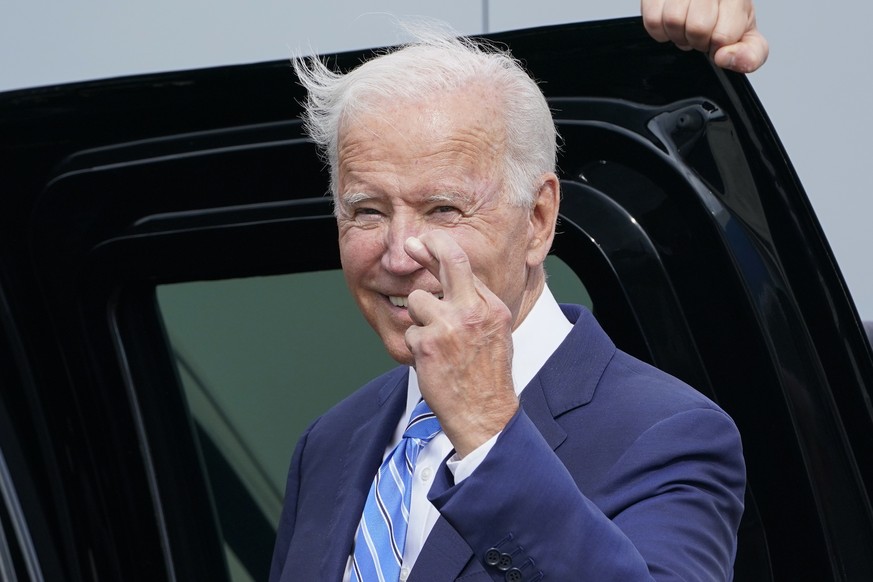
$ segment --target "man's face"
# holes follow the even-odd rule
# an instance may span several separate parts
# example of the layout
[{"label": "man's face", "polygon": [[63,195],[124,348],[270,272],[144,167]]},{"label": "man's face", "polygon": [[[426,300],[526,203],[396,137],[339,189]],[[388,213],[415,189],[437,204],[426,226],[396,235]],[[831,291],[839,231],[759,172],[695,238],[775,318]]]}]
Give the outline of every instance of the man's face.
[{"label": "man's face", "polygon": [[346,123],[340,132],[338,178],[338,221],[341,258],[347,283],[365,317],[380,336],[392,357],[402,363],[413,363],[403,335],[412,323],[406,309],[406,297],[417,288],[441,296],[441,281],[404,252],[404,240],[434,229],[444,229],[468,255],[474,274],[511,309],[515,327],[526,314],[528,295],[531,287],[529,245],[533,232],[530,209],[509,204],[503,169],[505,138],[498,111],[484,91],[466,89],[416,103],[387,103]]}]

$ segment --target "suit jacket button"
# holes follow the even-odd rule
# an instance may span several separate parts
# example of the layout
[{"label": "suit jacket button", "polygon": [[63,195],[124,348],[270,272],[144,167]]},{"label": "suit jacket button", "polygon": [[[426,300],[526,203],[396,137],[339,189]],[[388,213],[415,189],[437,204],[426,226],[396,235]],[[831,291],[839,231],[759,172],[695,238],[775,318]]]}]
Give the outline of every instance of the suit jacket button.
[{"label": "suit jacket button", "polygon": [[485,563],[489,566],[497,566],[500,560],[501,555],[500,551],[496,548],[491,548],[486,552],[485,557]]},{"label": "suit jacket button", "polygon": [[522,582],[523,576],[521,570],[517,568],[512,568],[506,572],[505,577],[506,582]]},{"label": "suit jacket button", "polygon": [[513,560],[512,555],[506,553],[502,553],[497,564],[497,568],[501,571],[507,571],[512,565]]}]

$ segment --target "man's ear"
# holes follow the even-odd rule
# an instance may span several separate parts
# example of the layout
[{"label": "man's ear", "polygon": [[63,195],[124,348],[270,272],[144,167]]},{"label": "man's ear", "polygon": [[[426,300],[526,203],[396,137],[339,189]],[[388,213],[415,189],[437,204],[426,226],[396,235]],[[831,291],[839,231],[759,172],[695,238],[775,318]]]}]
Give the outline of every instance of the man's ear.
[{"label": "man's ear", "polygon": [[554,238],[560,201],[560,182],[554,173],[549,172],[541,177],[539,187],[535,195],[534,203],[530,212],[530,235],[527,261],[529,267],[539,266],[543,263],[550,249]]}]

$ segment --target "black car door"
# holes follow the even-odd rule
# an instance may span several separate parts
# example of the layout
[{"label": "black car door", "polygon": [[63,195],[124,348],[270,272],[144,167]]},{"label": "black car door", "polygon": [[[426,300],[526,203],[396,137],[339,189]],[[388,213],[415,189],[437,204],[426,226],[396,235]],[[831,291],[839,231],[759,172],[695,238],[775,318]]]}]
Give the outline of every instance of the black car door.
[{"label": "black car door", "polygon": [[[325,172],[297,117],[302,96],[287,63],[266,63],[43,88],[0,95],[0,278],[2,403],[12,430],[5,431],[28,460],[10,475],[9,484],[28,491],[23,517],[40,534],[33,551],[58,579],[265,580],[287,465],[296,437],[319,412],[391,364],[344,291]],[[749,485],[736,568],[736,580],[857,580],[873,578],[873,514],[870,507],[873,460],[873,358],[852,302],[805,195],[756,97],[744,77],[716,69],[702,55],[682,52],[649,40],[638,20],[622,20],[497,34],[542,82],[564,141],[560,164],[563,194],[559,231],[547,269],[558,300],[588,304],[619,347],[686,380],[728,410],[743,435]],[[330,60],[342,69],[354,66],[362,55],[345,53]]]}]

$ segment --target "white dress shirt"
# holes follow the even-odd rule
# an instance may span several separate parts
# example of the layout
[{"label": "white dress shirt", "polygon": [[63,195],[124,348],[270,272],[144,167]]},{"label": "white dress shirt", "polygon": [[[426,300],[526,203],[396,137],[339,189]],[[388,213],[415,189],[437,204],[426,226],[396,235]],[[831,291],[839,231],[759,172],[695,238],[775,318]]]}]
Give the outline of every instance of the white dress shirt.
[{"label": "white dress shirt", "polygon": [[[564,340],[572,328],[550,291],[546,286],[530,312],[512,334],[513,345],[512,377],[516,394],[520,393]],[[426,497],[435,474],[443,460],[452,452],[453,447],[444,433],[440,433],[421,449],[414,471],[407,536],[400,577],[401,582],[406,580],[431,530],[439,517],[439,513]],[[457,484],[468,477],[482,461],[498,439],[496,435],[461,460],[449,459],[447,464]],[[386,448],[384,459],[400,441],[413,410],[421,398],[416,371],[410,367],[406,409],[400,419],[391,441]],[[344,577],[344,582],[348,582],[350,578],[351,556]]]}]

